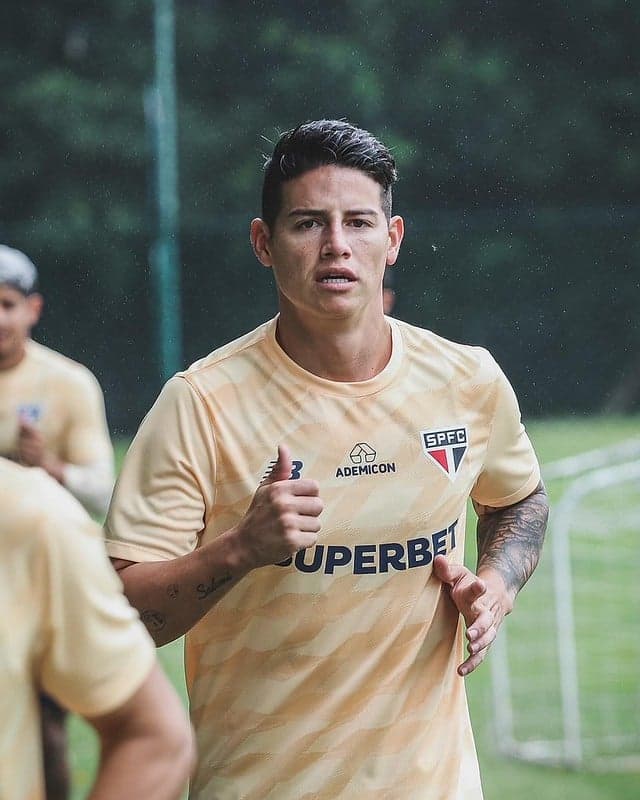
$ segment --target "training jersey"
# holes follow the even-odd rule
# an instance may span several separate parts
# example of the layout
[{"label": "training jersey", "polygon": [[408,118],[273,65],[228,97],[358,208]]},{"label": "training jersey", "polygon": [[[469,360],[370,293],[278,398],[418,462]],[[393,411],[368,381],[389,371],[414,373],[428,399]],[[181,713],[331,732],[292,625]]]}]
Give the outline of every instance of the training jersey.
[{"label": "training jersey", "polygon": [[199,758],[190,796],[203,800],[478,800],[482,793],[464,686],[455,669],[464,660],[462,620],[432,571],[433,556],[443,554],[456,564],[463,561],[466,505],[470,495],[483,505],[507,506],[529,495],[539,483],[539,468],[509,383],[487,350],[453,343],[432,333],[389,318],[393,352],[386,367],[372,379],[353,383],[330,382],[305,371],[284,353],[276,341],[277,318],[216,351],[168,381],[131,444],[105,526],[109,555],[141,563],[176,558],[208,543],[240,521],[283,442],[292,450],[292,478],[317,479],[324,504],[318,543],[281,564],[256,569],[240,580],[186,636],[186,675]]},{"label": "training jersey", "polygon": [[123,704],[139,688],[150,671],[155,658],[154,644],[122,593],[121,584],[105,554],[100,526],[93,522],[78,502],[41,469],[22,467],[0,457],[0,608],[0,720],[0,796],[4,800],[36,800],[44,797],[41,744],[39,692],[44,691],[65,707],[86,717],[108,713]]},{"label": "training jersey", "polygon": [[36,425],[43,434],[45,446],[64,462],[83,465],[98,462],[111,463],[112,449],[105,412],[103,395],[97,380],[86,367],[32,340],[27,340],[25,357],[15,366],[0,371],[0,455],[15,459],[20,418]]}]

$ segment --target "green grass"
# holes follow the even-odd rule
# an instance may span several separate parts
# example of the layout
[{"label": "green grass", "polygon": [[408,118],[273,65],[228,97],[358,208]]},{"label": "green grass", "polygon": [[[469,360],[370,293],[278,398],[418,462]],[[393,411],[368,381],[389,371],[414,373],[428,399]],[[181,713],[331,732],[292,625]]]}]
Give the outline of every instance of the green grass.
[{"label": "green grass", "polygon": [[[595,772],[534,765],[499,756],[493,742],[490,675],[489,666],[485,664],[466,680],[485,790],[485,799],[552,800],[636,800],[640,783],[640,772]],[[514,614],[508,623],[509,640],[520,654],[515,678],[525,686],[522,697],[535,697],[536,680],[546,679],[550,687],[555,644],[555,633],[546,622],[542,625],[543,612],[549,613],[544,562],[550,557],[547,551],[539,570],[520,597]],[[636,417],[576,417],[531,423],[528,428],[541,461],[547,463],[555,459],[623,441],[627,438],[640,436],[640,420]],[[576,588],[581,611],[577,620],[581,636],[587,636],[591,622],[593,657],[588,649],[579,656],[586,675],[580,692],[585,696],[587,719],[591,713],[596,727],[601,723],[597,715],[597,703],[589,703],[588,692],[599,685],[603,653],[598,654],[606,624],[602,593],[597,590],[597,573]],[[85,796],[95,770],[96,742],[93,733],[82,720],[70,719],[70,747],[74,776],[73,800],[79,800]],[[633,681],[637,692],[637,643],[640,638],[637,611],[624,597],[618,603],[619,615],[613,621],[617,627],[626,623],[628,638],[619,638],[619,653],[604,653],[604,661],[626,664],[629,680]],[[159,649],[159,658],[170,678],[186,699],[180,641]],[[547,712],[536,699],[520,713],[523,729],[528,722],[533,730]],[[637,524],[625,544],[626,557],[638,559]],[[635,704],[627,709],[631,726],[638,734],[640,698],[636,697]],[[598,533],[598,513],[606,519],[610,508],[592,509],[589,503],[589,512],[595,521],[594,530]],[[626,500],[616,495],[609,501],[618,508]],[[122,457],[127,443],[119,442],[117,447],[118,458]],[[554,703],[553,689],[549,688],[547,702]],[[467,556],[470,562],[475,559],[471,545]],[[579,557],[588,558],[588,531],[586,550]],[[551,725],[553,715],[549,713],[547,721]],[[551,486],[552,501],[556,493]],[[472,540],[470,523],[468,540]],[[635,636],[630,627],[635,625]]]}]

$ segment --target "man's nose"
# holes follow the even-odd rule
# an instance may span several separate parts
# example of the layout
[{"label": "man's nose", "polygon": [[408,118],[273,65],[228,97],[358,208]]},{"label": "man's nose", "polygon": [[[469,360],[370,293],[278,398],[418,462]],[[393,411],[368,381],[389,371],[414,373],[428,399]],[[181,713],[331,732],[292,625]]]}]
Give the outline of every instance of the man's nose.
[{"label": "man's nose", "polygon": [[344,227],[341,223],[337,222],[326,225],[324,232],[324,236],[321,253],[323,257],[349,257],[352,253]]}]

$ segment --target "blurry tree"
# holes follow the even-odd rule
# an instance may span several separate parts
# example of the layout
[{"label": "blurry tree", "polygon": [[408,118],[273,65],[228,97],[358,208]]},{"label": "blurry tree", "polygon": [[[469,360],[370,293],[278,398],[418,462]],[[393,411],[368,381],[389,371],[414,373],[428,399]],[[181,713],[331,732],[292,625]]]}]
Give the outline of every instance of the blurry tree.
[{"label": "blurry tree", "polygon": [[[405,0],[395,5],[381,0],[235,3],[230,0],[179,0],[177,42],[183,275],[186,359],[191,360],[264,319],[276,309],[269,274],[255,263],[247,242],[248,221],[259,212],[260,164],[278,133],[304,119],[342,116],[369,128],[394,147],[401,173],[395,204],[409,225],[398,273],[398,315],[454,338],[490,346],[516,385],[526,412],[543,414],[600,408],[613,394],[640,351],[639,150],[640,97],[638,93],[640,5],[622,0],[573,0],[524,4],[515,0]],[[156,355],[147,351],[151,311],[146,254],[150,239],[149,152],[141,98],[153,75],[152,3],[42,1],[2,8],[0,171],[0,233],[39,261],[51,313],[41,327],[53,344],[90,363],[103,378],[116,427],[134,427],[158,390]]]}]

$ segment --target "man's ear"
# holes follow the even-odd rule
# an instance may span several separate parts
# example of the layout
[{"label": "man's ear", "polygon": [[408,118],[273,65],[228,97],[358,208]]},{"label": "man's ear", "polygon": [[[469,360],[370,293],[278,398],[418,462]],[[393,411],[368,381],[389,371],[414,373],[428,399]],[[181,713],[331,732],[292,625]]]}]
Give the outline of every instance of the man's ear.
[{"label": "man's ear", "polygon": [[404,222],[402,217],[398,216],[391,217],[389,224],[389,243],[387,255],[386,265],[391,266],[395,264],[398,257],[400,247],[404,234]]},{"label": "man's ear", "polygon": [[270,250],[270,240],[271,234],[266,222],[260,218],[256,218],[252,220],[250,228],[250,239],[253,251],[257,258],[264,266],[269,268],[273,266]]},{"label": "man's ear", "polygon": [[44,301],[42,295],[38,293],[33,293],[28,295],[26,299],[29,312],[31,326],[35,326],[39,320],[42,312]]}]

